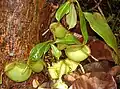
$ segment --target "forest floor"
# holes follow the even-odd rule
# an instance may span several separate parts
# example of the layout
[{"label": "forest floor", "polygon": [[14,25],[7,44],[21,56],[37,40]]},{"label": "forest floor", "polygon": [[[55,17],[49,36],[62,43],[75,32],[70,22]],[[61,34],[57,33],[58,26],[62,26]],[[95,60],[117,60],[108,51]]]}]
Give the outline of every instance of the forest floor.
[{"label": "forest floor", "polygon": [[[83,65],[85,72],[86,73],[81,75],[81,71],[79,67],[73,74],[63,76],[63,80],[65,81],[68,86],[72,86],[72,88],[70,89],[80,89],[80,86],[84,87],[84,89],[97,89],[92,86],[99,86],[100,88],[101,89],[120,89],[120,66],[115,64],[112,57],[110,49],[101,38],[96,35],[95,33],[90,30],[89,33],[90,34],[89,43],[88,43],[92,50],[92,55],[100,61],[96,62],[98,61],[91,60],[91,58],[88,58],[89,62],[88,64],[88,61],[83,61],[81,64]],[[97,2],[101,5],[100,6],[101,9],[108,21],[108,23],[112,29],[113,32],[117,39],[118,45],[118,49],[120,54],[120,1],[116,0],[99,0],[102,2]],[[40,85],[44,83],[44,87],[48,87],[43,89],[50,89],[51,84],[52,84],[47,71],[45,70],[39,73],[33,73],[31,77],[26,81],[21,83],[17,83],[9,79],[5,74],[1,74],[2,78],[2,85],[0,85],[0,89],[36,89],[34,88],[33,87],[33,80],[37,80],[39,82],[39,86]],[[99,11],[98,8],[97,3],[94,2],[94,0],[78,0],[84,12],[85,11]],[[43,40],[49,40],[50,37],[43,37]],[[3,66],[1,62],[0,65],[0,70],[3,69]],[[95,37],[100,40],[95,40],[94,37]],[[46,15],[43,19],[46,20]],[[53,5],[57,3],[58,2],[51,4]],[[48,9],[49,9],[49,7],[45,7]],[[77,32],[76,30],[72,32]],[[92,9],[87,9],[90,8]],[[50,19],[49,17],[48,20]],[[46,11],[45,13],[47,13]],[[42,19],[41,17],[41,21]],[[77,29],[76,27],[75,29]],[[53,1],[54,3],[54,0]],[[93,41],[94,40],[96,41]],[[95,76],[97,77],[94,77]]]}]

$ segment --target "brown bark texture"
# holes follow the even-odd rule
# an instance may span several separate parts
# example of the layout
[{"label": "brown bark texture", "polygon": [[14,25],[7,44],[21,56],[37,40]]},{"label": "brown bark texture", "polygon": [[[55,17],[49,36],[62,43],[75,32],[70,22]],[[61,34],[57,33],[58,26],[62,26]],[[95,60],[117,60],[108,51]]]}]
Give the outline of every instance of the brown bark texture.
[{"label": "brown bark texture", "polygon": [[[50,23],[51,17],[52,16],[51,14],[53,11],[53,7],[52,9],[51,4],[48,3],[44,0],[0,0],[0,74],[4,73],[4,67],[6,63],[17,60],[25,60],[29,57],[29,53],[31,49],[33,46],[41,41],[43,41],[42,33],[46,31],[47,30]],[[10,83],[9,81],[5,84],[7,78],[3,76],[3,82],[4,88],[2,89],[30,89],[28,88],[10,88],[9,83]],[[46,34],[49,35],[49,33]],[[23,83],[22,85],[24,85]]]}]

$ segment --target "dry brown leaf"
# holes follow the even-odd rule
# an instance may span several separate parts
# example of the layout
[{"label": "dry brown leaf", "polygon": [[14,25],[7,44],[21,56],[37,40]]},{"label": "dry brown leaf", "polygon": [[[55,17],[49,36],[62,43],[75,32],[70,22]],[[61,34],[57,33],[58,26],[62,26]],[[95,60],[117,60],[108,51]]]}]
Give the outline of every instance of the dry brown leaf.
[{"label": "dry brown leaf", "polygon": [[99,60],[106,60],[113,61],[112,55],[112,51],[104,42],[99,40],[94,40],[96,41],[91,41],[89,44],[89,46],[91,50],[91,55]]},{"label": "dry brown leaf", "polygon": [[115,81],[113,77],[112,75],[111,77],[111,75],[104,72],[94,72],[90,73],[86,73],[85,75],[81,75],[80,78],[79,78],[76,80],[74,82],[70,87],[69,89],[117,89],[117,86]]},{"label": "dry brown leaf", "polygon": [[120,66],[119,65],[117,66],[112,67],[110,71],[108,73],[112,75],[113,76],[117,76],[115,75],[120,74]]},{"label": "dry brown leaf", "polygon": [[94,62],[87,64],[83,66],[86,73],[87,72],[107,72],[111,69],[112,65],[110,62],[106,61],[97,61],[99,62]]}]

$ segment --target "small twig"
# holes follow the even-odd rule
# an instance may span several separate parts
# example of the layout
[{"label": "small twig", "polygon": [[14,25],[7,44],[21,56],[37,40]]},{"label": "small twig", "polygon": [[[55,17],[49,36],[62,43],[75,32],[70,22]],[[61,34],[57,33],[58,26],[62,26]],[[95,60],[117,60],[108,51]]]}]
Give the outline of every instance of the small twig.
[{"label": "small twig", "polygon": [[[99,5],[98,4],[98,9],[101,14],[105,20],[105,17]],[[94,1],[97,5],[97,1],[95,0]],[[101,0],[100,0],[101,2],[103,1]]]},{"label": "small twig", "polygon": [[112,14],[112,10],[111,5],[109,1],[110,0],[107,0],[107,3],[110,10],[111,15]]},{"label": "small twig", "polygon": [[98,59],[91,55],[89,56],[96,61],[100,61]]},{"label": "small twig", "polygon": [[42,35],[43,36],[45,36],[50,30],[51,29],[47,29]]},{"label": "small twig", "polygon": [[85,73],[85,71],[82,65],[80,63],[79,65],[81,70],[84,75]]},{"label": "small twig", "polygon": [[[53,9],[53,11],[50,16],[51,20],[50,18],[51,21],[47,21],[51,23],[54,22],[55,18],[54,18],[56,11],[56,9],[60,6],[57,4],[58,5],[54,5],[52,2],[51,5]],[[42,32],[42,36],[44,36],[50,31],[49,27],[43,34]]]},{"label": "small twig", "polygon": [[95,6],[90,9],[90,11],[95,9],[95,8],[99,7],[99,6],[102,1],[103,0],[100,0]]}]

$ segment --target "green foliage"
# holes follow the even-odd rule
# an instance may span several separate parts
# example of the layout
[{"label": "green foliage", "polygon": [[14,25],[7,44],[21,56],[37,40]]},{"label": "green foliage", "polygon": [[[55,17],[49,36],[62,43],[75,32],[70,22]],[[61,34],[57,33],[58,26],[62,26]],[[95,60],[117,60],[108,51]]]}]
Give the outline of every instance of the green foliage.
[{"label": "green foliage", "polygon": [[56,89],[68,89],[68,88],[67,84],[64,84],[66,83],[61,80],[59,80],[53,85],[53,89],[55,88]]},{"label": "green foliage", "polygon": [[51,44],[52,51],[51,51],[53,56],[55,56],[58,61],[59,59],[62,54],[61,52],[55,45]]},{"label": "green foliage", "polygon": [[71,60],[70,61],[67,57],[67,59],[62,60],[56,63],[53,63],[51,67],[48,67],[49,72],[52,79],[61,79],[62,75],[67,74],[74,71],[77,67],[77,66],[80,64],[75,62]]},{"label": "green foliage", "polygon": [[88,34],[86,25],[86,21],[83,13],[79,4],[77,0],[75,0],[77,4],[77,9],[78,7],[77,11],[78,9],[78,14],[80,21],[80,27],[82,34],[82,35],[84,39],[83,44],[86,44],[88,40]]},{"label": "green foliage", "polygon": [[116,39],[113,33],[112,32],[112,31],[106,21],[102,16],[101,14],[100,16],[100,14],[96,12],[92,14],[92,13],[85,12],[85,14],[84,12],[85,17],[89,23],[91,28],[100,36],[101,36],[108,45],[112,48],[113,48],[113,49],[118,55],[118,49]]},{"label": "green foliage", "polygon": [[41,59],[44,54],[45,56],[45,53],[49,50],[50,46],[49,41],[41,43],[40,43],[33,47],[31,51],[30,50],[30,54],[29,59],[33,61],[36,61]]},{"label": "green foliage", "polygon": [[71,72],[75,71],[79,64],[79,63],[71,60],[67,58],[67,59],[64,60],[64,61],[67,66],[69,66],[69,71],[67,72]]},{"label": "green foliage", "polygon": [[63,50],[69,45],[65,44],[57,44],[57,47],[59,50]]},{"label": "green foliage", "polygon": [[58,37],[56,38],[62,38],[66,35],[67,31],[65,27],[63,26],[62,25],[62,24],[58,22],[53,22],[55,23],[51,23],[50,27],[51,31],[53,34],[54,38]]},{"label": "green foliage", "polygon": [[22,82],[27,80],[30,76],[32,71],[27,64],[26,64],[22,62],[13,62],[5,66],[5,74],[12,80],[18,82]]},{"label": "green foliage", "polygon": [[45,65],[45,64],[43,60],[40,60],[36,61],[29,61],[29,63],[28,63],[30,68],[35,72],[39,73],[40,72],[42,71]]},{"label": "green foliage", "polygon": [[65,14],[69,13],[70,3],[68,0],[67,2],[66,2],[62,5],[60,6],[55,15],[55,16],[57,20],[58,21],[62,20],[61,19]]},{"label": "green foliage", "polygon": [[81,44],[78,39],[71,34],[72,33],[67,33],[65,37],[60,39],[56,39],[55,43],[60,44]]},{"label": "green foliage", "polygon": [[[79,62],[84,60],[89,56],[91,51],[89,47],[85,44],[88,42],[88,34],[86,25],[87,21],[89,22],[90,26],[93,30],[94,31],[103,38],[106,43],[114,50],[116,54],[113,55],[114,56],[116,57],[117,52],[118,48],[117,47],[117,43],[115,37],[112,32],[109,26],[104,18],[98,13],[97,12],[93,13],[89,13],[87,12],[83,13],[79,4],[77,0],[69,0],[67,1],[59,7],[55,15],[57,22],[52,22],[49,28],[50,30],[53,34],[54,39],[49,41],[43,42],[36,45],[31,49],[28,61],[28,64],[22,64],[14,62],[7,65],[4,70],[7,76],[11,79],[15,81],[20,82],[27,80],[31,74],[32,71],[37,72],[41,72],[44,68],[46,64],[48,64],[48,71],[51,77],[51,79],[56,80],[58,82],[53,85],[55,89],[56,88],[61,87],[62,84],[66,89],[68,88],[66,84],[61,79],[64,74],[67,74],[76,70],[76,69],[79,64]],[[79,18],[80,25],[80,29],[82,33],[82,35],[84,39],[83,43],[82,43],[71,33],[69,29],[71,29],[75,27]],[[48,51],[51,52],[51,56],[55,58],[54,63],[51,59],[52,63],[51,64],[47,63],[45,64],[44,59],[45,55]],[[65,15],[66,17],[66,22],[68,26],[66,27],[64,27],[60,21]],[[116,59],[115,62],[118,63],[118,59]],[[24,74],[22,75],[21,76],[21,71]],[[63,50],[65,55],[62,54]],[[61,59],[63,57],[66,59]]]},{"label": "green foliage", "polygon": [[48,69],[50,75],[52,79],[58,79],[59,77],[59,72],[61,68],[61,66],[63,62],[64,61],[60,61],[56,63],[52,63],[52,66],[49,66]]},{"label": "green foliage", "polygon": [[71,3],[70,6],[70,10],[66,17],[66,21],[69,26],[69,29],[74,28],[77,23],[77,14],[73,3]]},{"label": "green foliage", "polygon": [[[65,49],[65,53],[67,57],[73,61],[78,62],[85,60],[90,54],[91,53],[90,48],[86,45],[82,46],[76,45],[71,45],[73,46],[69,46]],[[74,56],[73,57],[73,55],[74,55]]]}]

